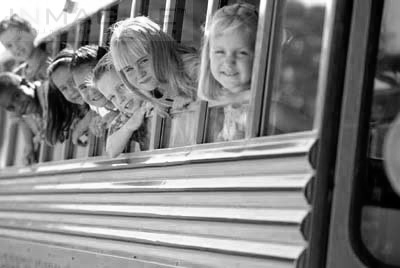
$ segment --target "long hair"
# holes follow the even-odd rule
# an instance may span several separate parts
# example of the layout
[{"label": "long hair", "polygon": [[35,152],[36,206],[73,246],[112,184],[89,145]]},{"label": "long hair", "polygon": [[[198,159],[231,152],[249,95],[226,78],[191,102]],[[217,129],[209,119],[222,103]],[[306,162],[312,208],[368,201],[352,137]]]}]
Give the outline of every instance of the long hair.
[{"label": "long hair", "polygon": [[[154,73],[159,83],[163,83],[168,85],[167,89],[171,94],[171,91],[177,91],[177,95],[188,97],[195,99],[197,77],[190,76],[192,66],[189,66],[191,61],[198,62],[198,57],[194,48],[184,46],[175,41],[172,37],[162,31],[158,25],[146,17],[136,17],[117,22],[113,28],[110,43],[112,58],[116,69],[118,73],[128,65],[133,65],[133,57],[137,58],[147,54],[152,59]],[[126,77],[121,77],[122,80],[126,80]]]},{"label": "long hair", "polygon": [[223,86],[212,76],[210,65],[210,40],[211,36],[222,34],[227,31],[236,30],[246,30],[252,34],[252,40],[255,44],[258,20],[258,12],[254,6],[246,3],[237,4],[229,5],[217,10],[210,21],[209,28],[205,30],[203,41],[201,56],[201,62],[198,89],[198,97],[204,100],[216,100],[223,94]]},{"label": "long hair", "polygon": [[63,95],[54,83],[52,79],[52,75],[59,67],[66,67],[68,68],[73,56],[73,49],[67,48],[58,53],[54,59],[53,59],[48,68],[49,86],[47,98],[49,107],[46,134],[46,141],[52,145],[58,142],[62,142],[69,137],[68,135],[71,125],[76,118],[82,117],[82,114],[89,109],[88,105],[86,104],[81,105],[72,103],[66,100]]}]

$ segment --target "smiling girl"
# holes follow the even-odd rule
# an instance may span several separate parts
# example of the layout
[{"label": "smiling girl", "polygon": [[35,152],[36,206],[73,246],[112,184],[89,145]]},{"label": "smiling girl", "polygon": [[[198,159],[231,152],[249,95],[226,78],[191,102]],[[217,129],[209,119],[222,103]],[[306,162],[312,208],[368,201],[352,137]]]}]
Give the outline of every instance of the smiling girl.
[{"label": "smiling girl", "polygon": [[216,104],[224,105],[224,120],[222,129],[218,135],[218,140],[231,140],[244,138],[248,109],[248,105],[252,71],[253,60],[258,20],[258,15],[254,6],[247,4],[234,4],[219,9],[214,15],[211,20],[209,31],[205,33],[202,53],[198,92],[200,98]]},{"label": "smiling girl", "polygon": [[138,143],[141,151],[148,150],[149,144],[147,126],[148,126],[145,114],[147,111],[146,103],[138,98],[133,92],[126,88],[122,81],[120,79],[114,67],[110,58],[110,54],[106,54],[97,64],[93,71],[93,82],[106,98],[114,104],[120,112],[118,116],[114,118],[112,122],[104,121],[108,125],[109,131],[106,146],[106,151],[109,156],[114,157],[122,153],[127,146],[132,148],[131,143]]},{"label": "smiling girl", "polygon": [[48,65],[49,58],[49,54],[44,45],[36,47],[34,45],[34,40],[36,36],[36,31],[29,22],[16,14],[15,14],[10,17],[5,19],[0,22],[0,41],[4,46],[18,61],[22,61],[24,62],[18,69],[18,71],[22,76],[31,81],[44,80],[47,78],[46,70]]},{"label": "smiling girl", "polygon": [[161,30],[158,25],[146,17],[137,17],[135,18],[130,18],[115,24],[110,42],[110,48],[114,65],[117,71],[128,88],[134,91],[138,91],[143,98],[153,103],[162,115],[163,105],[179,109],[194,101],[196,96],[198,56],[195,49],[183,45],[177,42],[170,36]]}]

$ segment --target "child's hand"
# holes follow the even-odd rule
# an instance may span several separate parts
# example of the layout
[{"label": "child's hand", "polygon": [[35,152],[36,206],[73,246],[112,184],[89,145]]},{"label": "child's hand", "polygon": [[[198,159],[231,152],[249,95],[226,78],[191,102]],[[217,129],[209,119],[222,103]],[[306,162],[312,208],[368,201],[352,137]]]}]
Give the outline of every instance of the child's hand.
[{"label": "child's hand", "polygon": [[84,146],[87,145],[78,140],[82,136],[88,131],[90,122],[93,115],[89,111],[85,116],[85,117],[78,121],[78,122],[73,130],[72,135],[72,143],[75,145],[82,145]]},{"label": "child's hand", "polygon": [[133,131],[137,130],[140,127],[143,122],[146,109],[145,105],[142,105],[142,106],[136,109],[133,114],[125,124],[125,127],[129,130]]},{"label": "child's hand", "polygon": [[181,110],[187,107],[192,101],[192,99],[187,97],[180,96],[176,96],[175,98],[174,96],[174,100],[172,105],[172,109],[175,110]]},{"label": "child's hand", "polygon": [[23,165],[27,166],[37,162],[36,156],[34,150],[34,148],[32,144],[26,144],[23,151]]},{"label": "child's hand", "polygon": [[105,128],[105,124],[103,121],[101,116],[99,115],[95,115],[90,122],[89,126],[89,130],[97,137],[99,137],[103,136]]},{"label": "child's hand", "polygon": [[170,117],[169,111],[172,105],[171,101],[165,100],[157,100],[153,103],[155,111],[159,116],[160,116],[164,118],[166,117]]}]

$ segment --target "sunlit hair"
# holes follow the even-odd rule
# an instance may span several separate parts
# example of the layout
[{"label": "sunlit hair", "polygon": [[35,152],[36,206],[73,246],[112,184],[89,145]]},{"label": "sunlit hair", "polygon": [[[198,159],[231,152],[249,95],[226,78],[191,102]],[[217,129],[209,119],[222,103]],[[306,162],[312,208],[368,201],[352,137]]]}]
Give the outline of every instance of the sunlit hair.
[{"label": "sunlit hair", "polygon": [[[146,17],[136,17],[127,19],[116,23],[113,29],[110,44],[112,59],[117,72],[121,75],[121,70],[127,66],[134,66],[133,59],[142,57],[148,55],[152,61],[154,73],[158,82],[169,85],[166,90],[177,90],[178,95],[193,98],[195,98],[197,76],[192,76],[191,72],[196,69],[195,62],[198,62],[198,57],[194,48],[184,46],[175,41],[172,37],[162,31],[158,25]],[[126,81],[126,77],[121,77],[122,81]],[[195,66],[188,66],[193,63]]]},{"label": "sunlit hair", "polygon": [[205,100],[216,100],[223,94],[223,87],[213,76],[211,72],[210,61],[210,37],[217,35],[221,35],[225,32],[237,30],[238,34],[244,31],[248,31],[251,35],[253,47],[255,44],[258,20],[258,13],[256,8],[252,5],[244,3],[236,4],[225,6],[215,12],[204,34],[201,56],[201,62],[198,89],[198,97]]},{"label": "sunlit hair", "polygon": [[0,23],[0,34],[4,33],[6,31],[11,28],[15,28],[16,29],[25,31],[33,34],[36,35],[36,31],[27,20],[23,18],[16,14],[14,14],[7,18],[3,19]]}]

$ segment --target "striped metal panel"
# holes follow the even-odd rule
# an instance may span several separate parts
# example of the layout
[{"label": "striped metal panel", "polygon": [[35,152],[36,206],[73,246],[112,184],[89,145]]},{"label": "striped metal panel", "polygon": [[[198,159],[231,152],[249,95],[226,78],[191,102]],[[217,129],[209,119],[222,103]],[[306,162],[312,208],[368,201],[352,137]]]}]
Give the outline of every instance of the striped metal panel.
[{"label": "striped metal panel", "polygon": [[212,144],[127,155],[118,159],[95,158],[83,161],[68,161],[45,164],[23,169],[5,169],[0,172],[0,263],[6,263],[10,266],[16,261],[30,268],[30,262],[45,262],[62,267],[264,267],[295,267],[307,246],[302,230],[310,208],[304,192],[314,173],[308,161],[308,153],[315,140],[315,132],[277,137],[269,137],[223,144]]}]

